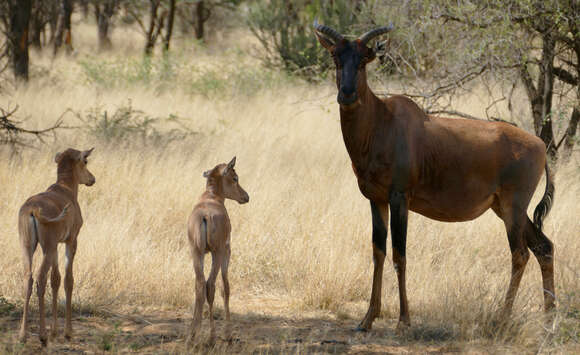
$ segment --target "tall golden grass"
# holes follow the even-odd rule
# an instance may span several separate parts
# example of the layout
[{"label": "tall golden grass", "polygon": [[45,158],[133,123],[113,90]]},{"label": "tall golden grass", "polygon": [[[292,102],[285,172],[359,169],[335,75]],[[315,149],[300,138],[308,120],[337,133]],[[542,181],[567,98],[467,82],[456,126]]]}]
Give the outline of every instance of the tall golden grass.
[{"label": "tall golden grass", "polygon": [[[18,105],[28,127],[39,128],[54,122],[67,108],[82,114],[95,107],[111,112],[130,101],[133,107],[155,117],[179,116],[186,127],[199,133],[179,141],[154,144],[130,139],[110,144],[80,129],[59,132],[58,139],[14,155],[0,147],[0,295],[19,304],[22,286],[20,253],[17,230],[17,212],[26,198],[47,188],[56,179],[55,153],[69,147],[84,149],[96,147],[88,165],[98,181],[93,187],[80,187],[79,199],[85,222],[79,237],[73,299],[76,308],[94,310],[133,306],[189,309],[193,298],[193,273],[186,237],[185,222],[204,186],[203,171],[236,156],[240,182],[252,199],[242,207],[231,201],[227,203],[233,226],[230,277],[233,298],[257,297],[283,297],[293,299],[294,310],[323,309],[358,320],[363,317],[370,293],[372,271],[370,207],[359,191],[341,137],[335,91],[331,85],[311,85],[274,77],[274,83],[254,94],[238,93],[199,95],[188,93],[180,82],[159,92],[154,84],[104,88],[89,83],[78,61],[122,61],[124,57],[139,58],[140,48],[125,44],[117,32],[118,51],[98,57],[88,57],[95,43],[85,28],[77,38],[78,56],[53,58],[38,54],[33,57],[35,81],[0,98],[0,106]],[[449,333],[457,341],[496,340],[538,347],[550,333],[542,327],[542,300],[540,269],[533,257],[529,261],[514,309],[514,324],[510,331],[494,331],[494,314],[503,302],[510,274],[510,254],[503,223],[490,211],[472,222],[447,224],[432,221],[412,213],[409,218],[407,272],[407,288],[416,334],[434,329]],[[556,245],[556,280],[559,308],[555,322],[571,332],[557,331],[550,344],[554,348],[568,341],[578,342],[580,298],[580,240],[578,156],[557,172],[555,205],[545,224],[545,232]],[[197,47],[183,50],[199,67],[236,67],[219,49]],[[398,317],[398,297],[395,272],[387,265],[384,276],[383,317]],[[531,212],[543,194],[543,179],[529,208]],[[73,126],[82,124],[73,114],[64,114],[66,124]],[[469,103],[468,111],[479,115],[486,106]],[[258,66],[250,58],[244,66]]]}]

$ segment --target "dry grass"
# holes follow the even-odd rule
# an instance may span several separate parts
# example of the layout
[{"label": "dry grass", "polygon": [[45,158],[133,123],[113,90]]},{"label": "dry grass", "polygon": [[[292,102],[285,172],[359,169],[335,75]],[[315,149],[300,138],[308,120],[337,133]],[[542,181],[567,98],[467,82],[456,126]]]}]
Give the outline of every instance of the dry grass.
[{"label": "dry grass", "polygon": [[[103,57],[90,58],[81,54],[94,48],[86,30],[81,31],[78,58],[36,58],[37,81],[0,98],[0,106],[19,104],[21,117],[30,117],[26,124],[35,129],[51,122],[69,108],[82,113],[95,106],[111,112],[130,101],[133,107],[155,117],[179,116],[188,128],[198,133],[180,141],[151,143],[128,138],[121,142],[104,144],[103,140],[80,129],[63,132],[56,141],[13,157],[3,147],[0,151],[0,241],[0,296],[20,305],[21,267],[16,218],[19,207],[29,195],[42,191],[55,181],[54,153],[70,146],[84,149],[97,146],[88,166],[98,180],[94,187],[80,187],[79,199],[86,223],[80,233],[75,272],[74,304],[77,310],[94,311],[143,307],[186,310],[193,300],[193,271],[186,242],[185,221],[204,186],[203,171],[237,154],[240,182],[252,199],[248,206],[227,203],[233,225],[231,274],[232,296],[243,308],[244,298],[291,298],[292,311],[326,310],[354,324],[363,317],[370,293],[372,270],[370,207],[358,190],[342,140],[332,86],[314,87],[270,75],[255,93],[228,92],[225,98],[188,92],[179,75],[173,78],[175,85],[160,90],[156,83],[106,87],[88,82],[80,60],[101,61]],[[507,286],[510,267],[509,249],[502,222],[490,212],[470,223],[444,224],[411,213],[408,237],[407,286],[414,325],[410,333],[396,341],[440,341],[508,344],[533,351],[541,348],[559,352],[579,343],[580,331],[580,225],[578,157],[570,164],[559,169],[556,202],[544,230],[556,245],[556,280],[559,305],[555,335],[546,341],[549,332],[542,328],[540,269],[534,259],[530,259],[514,309],[514,323],[499,327],[494,316],[501,303]],[[387,319],[398,318],[398,299],[395,273],[387,266],[384,277],[383,316]],[[203,68],[230,68],[236,64],[225,56],[216,61],[215,48],[184,50],[179,61],[189,56]],[[122,62],[127,55],[137,61],[140,49],[127,45],[106,60]],[[544,187],[542,181],[530,209],[536,206]],[[72,126],[80,123],[71,113],[64,118]],[[191,63],[179,62],[178,70],[186,70]],[[471,106],[471,112],[477,114],[486,107]],[[251,59],[243,65],[254,67]]]}]

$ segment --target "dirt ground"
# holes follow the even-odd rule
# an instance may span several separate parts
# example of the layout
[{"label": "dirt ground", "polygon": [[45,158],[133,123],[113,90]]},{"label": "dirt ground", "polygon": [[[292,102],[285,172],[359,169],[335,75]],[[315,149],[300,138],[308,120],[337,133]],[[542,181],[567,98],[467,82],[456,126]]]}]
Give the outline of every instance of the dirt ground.
[{"label": "dirt ground", "polygon": [[329,353],[338,354],[390,354],[503,353],[518,353],[517,349],[512,349],[494,344],[492,348],[479,344],[462,344],[453,339],[452,335],[438,330],[429,335],[428,329],[421,329],[422,339],[414,339],[412,334],[403,335],[396,332],[396,319],[377,319],[372,330],[366,333],[353,330],[359,320],[343,315],[339,317],[326,312],[296,312],[289,301],[271,298],[238,300],[231,303],[233,339],[227,342],[223,337],[223,314],[218,300],[216,318],[218,339],[214,345],[208,345],[209,326],[206,313],[202,326],[202,332],[194,348],[188,351],[185,342],[185,335],[190,322],[191,313],[187,308],[181,312],[164,310],[100,311],[98,315],[86,315],[75,313],[73,320],[74,338],[67,342],[62,335],[63,318],[59,318],[61,335],[56,339],[51,339],[46,349],[42,348],[38,338],[38,314],[33,310],[28,342],[23,346],[17,340],[21,311],[18,307],[0,316],[0,353],[36,354],[41,353],[92,354],[117,353],[168,354],[190,352],[216,354],[248,353],[261,354]]}]

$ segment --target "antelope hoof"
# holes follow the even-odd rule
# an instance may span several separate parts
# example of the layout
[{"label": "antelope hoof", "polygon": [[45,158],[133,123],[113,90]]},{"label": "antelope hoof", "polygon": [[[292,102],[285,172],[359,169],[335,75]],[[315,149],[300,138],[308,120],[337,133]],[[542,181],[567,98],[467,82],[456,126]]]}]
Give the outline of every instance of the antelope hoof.
[{"label": "antelope hoof", "polygon": [[70,341],[72,338],[72,331],[67,331],[64,336],[67,341]]},{"label": "antelope hoof", "polygon": [[366,327],[363,323],[365,322],[361,322],[354,330],[357,332],[366,332],[372,329],[372,324],[367,326]]},{"label": "antelope hoof", "polygon": [[47,340],[48,340],[46,335],[41,335],[40,338],[40,340],[42,347],[46,347],[47,345]]}]

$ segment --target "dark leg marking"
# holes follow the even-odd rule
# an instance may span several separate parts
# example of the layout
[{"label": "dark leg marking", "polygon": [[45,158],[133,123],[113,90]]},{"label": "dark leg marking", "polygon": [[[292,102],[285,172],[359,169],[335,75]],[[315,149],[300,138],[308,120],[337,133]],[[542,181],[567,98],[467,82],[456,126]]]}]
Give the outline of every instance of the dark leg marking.
[{"label": "dark leg marking", "polygon": [[372,230],[372,241],[375,246],[379,249],[386,255],[386,242],[388,233],[385,224],[382,219],[380,211],[376,204],[371,200],[372,225],[373,229]]}]

